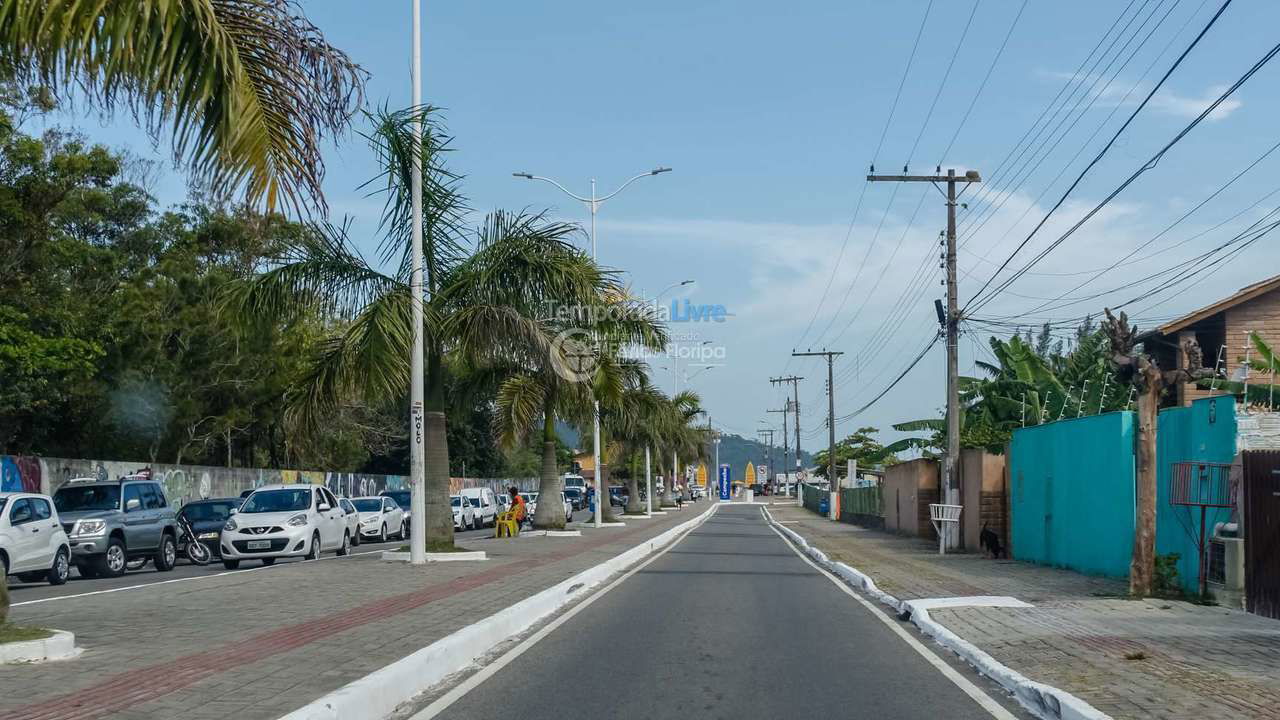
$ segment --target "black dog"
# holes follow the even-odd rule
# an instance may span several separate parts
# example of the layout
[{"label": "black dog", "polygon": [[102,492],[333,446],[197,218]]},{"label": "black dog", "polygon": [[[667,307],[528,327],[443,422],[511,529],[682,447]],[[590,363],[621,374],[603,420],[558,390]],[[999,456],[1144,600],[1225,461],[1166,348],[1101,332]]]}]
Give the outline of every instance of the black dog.
[{"label": "black dog", "polygon": [[983,549],[991,554],[992,559],[999,559],[1003,553],[1003,548],[1001,544],[999,536],[988,528],[985,522],[980,534],[980,544]]}]

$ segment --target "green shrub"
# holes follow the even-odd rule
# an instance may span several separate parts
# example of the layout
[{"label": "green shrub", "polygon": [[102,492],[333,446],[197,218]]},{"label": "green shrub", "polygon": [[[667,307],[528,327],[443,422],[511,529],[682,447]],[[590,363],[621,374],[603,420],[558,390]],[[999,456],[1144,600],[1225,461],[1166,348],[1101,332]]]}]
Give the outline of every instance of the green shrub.
[{"label": "green shrub", "polygon": [[1179,598],[1183,596],[1183,592],[1179,579],[1177,564],[1180,558],[1179,553],[1171,553],[1163,555],[1156,554],[1152,592],[1154,596],[1169,598]]}]

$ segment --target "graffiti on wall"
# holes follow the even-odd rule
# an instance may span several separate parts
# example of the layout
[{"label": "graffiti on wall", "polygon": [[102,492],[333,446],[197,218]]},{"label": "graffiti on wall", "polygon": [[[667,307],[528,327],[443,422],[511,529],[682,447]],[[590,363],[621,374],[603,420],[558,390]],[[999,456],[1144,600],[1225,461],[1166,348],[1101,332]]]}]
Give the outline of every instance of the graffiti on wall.
[{"label": "graffiti on wall", "polygon": [[[20,491],[52,494],[72,478],[91,477],[104,481],[130,475],[147,475],[161,484],[172,505],[179,506],[196,499],[238,497],[244,491],[274,484],[317,484],[326,486],[337,495],[347,497],[375,496],[384,491],[408,490],[410,486],[408,476],[376,474],[218,467],[209,466],[154,464],[112,461],[14,456],[0,456],[0,492]],[[498,493],[513,485],[522,490],[537,489],[537,478],[506,479],[480,478],[450,478],[450,493],[455,494],[465,487],[489,487]]]}]

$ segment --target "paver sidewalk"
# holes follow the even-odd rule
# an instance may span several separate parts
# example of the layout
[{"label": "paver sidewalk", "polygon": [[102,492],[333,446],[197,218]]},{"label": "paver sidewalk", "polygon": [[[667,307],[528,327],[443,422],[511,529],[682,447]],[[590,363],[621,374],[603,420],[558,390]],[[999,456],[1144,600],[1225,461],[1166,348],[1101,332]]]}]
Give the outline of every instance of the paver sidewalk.
[{"label": "paver sidewalk", "polygon": [[261,720],[275,719],[317,698],[640,543],[709,509],[706,502],[656,518],[631,520],[625,528],[587,529],[581,537],[466,540],[465,547],[489,552],[488,562],[431,563],[424,567],[382,561],[377,555],[327,559],[152,586],[137,590],[64,599],[13,608],[14,622],[72,630],[86,651],[77,659],[36,665],[4,666],[0,671],[0,720],[128,719]]},{"label": "paver sidewalk", "polygon": [[768,508],[774,517],[832,558],[868,574],[882,590],[902,600],[977,595],[1009,595],[1032,604],[1031,608],[966,607],[930,610],[930,617],[1028,678],[1064,689],[1116,718],[1280,718],[1280,622],[1226,608],[1202,606],[1180,601],[1127,599],[1125,582],[1014,561],[986,559],[976,554],[937,555],[937,544],[830,521],[795,506],[778,504]]}]

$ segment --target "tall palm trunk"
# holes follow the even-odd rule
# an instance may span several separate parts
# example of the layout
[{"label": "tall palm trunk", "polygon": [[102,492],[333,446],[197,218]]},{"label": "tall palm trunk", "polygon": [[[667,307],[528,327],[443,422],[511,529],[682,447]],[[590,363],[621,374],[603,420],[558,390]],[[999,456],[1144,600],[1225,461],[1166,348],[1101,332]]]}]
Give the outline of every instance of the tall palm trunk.
[{"label": "tall palm trunk", "polygon": [[540,529],[563,529],[566,522],[563,505],[559,500],[563,487],[563,477],[559,474],[556,462],[555,405],[554,390],[548,390],[544,405],[543,448],[541,472],[539,487],[539,501],[533,517],[533,527]]},{"label": "tall palm trunk", "polygon": [[643,513],[645,508],[644,503],[640,500],[639,485],[638,479],[633,472],[627,483],[629,497],[625,509],[625,513],[636,514]]},{"label": "tall palm trunk", "polygon": [[424,537],[428,551],[453,549],[454,541],[454,530],[452,510],[450,500],[449,454],[447,440],[447,423],[444,408],[442,356],[432,348],[427,357],[427,374],[425,392],[424,436],[425,448],[425,501],[426,533],[418,533],[418,528],[412,528],[416,536]]},{"label": "tall palm trunk", "polygon": [[613,507],[610,501],[611,495],[609,488],[611,484],[610,475],[610,466],[602,461],[599,469],[601,482],[601,497],[596,500],[601,503],[601,514],[603,522],[613,522],[618,521],[617,514],[613,511]]}]

